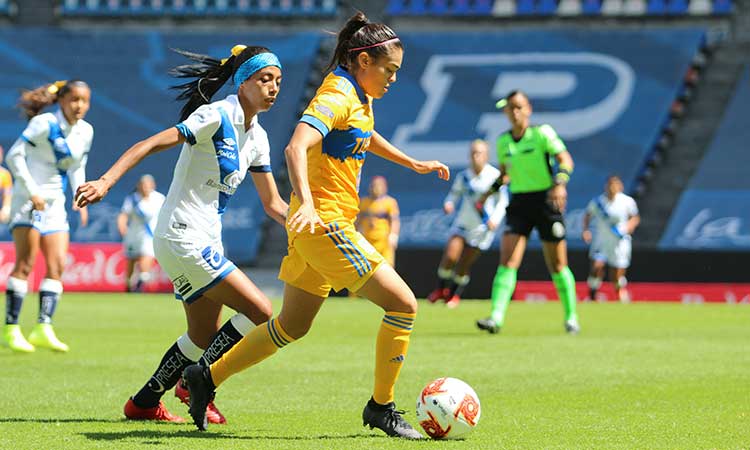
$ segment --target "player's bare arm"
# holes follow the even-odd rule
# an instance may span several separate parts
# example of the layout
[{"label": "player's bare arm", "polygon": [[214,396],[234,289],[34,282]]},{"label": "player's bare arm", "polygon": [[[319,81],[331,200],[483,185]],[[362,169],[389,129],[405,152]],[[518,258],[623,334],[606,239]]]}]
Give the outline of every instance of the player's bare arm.
[{"label": "player's bare arm", "polygon": [[322,136],[317,130],[305,123],[301,123],[296,126],[293,136],[285,149],[285,154],[290,180],[295,194],[300,202],[300,208],[290,217],[288,222],[290,229],[300,232],[309,225],[312,234],[316,225],[325,226],[316,211],[310,189],[307,170],[307,149],[315,145],[322,140]]},{"label": "player's bare arm", "polygon": [[270,217],[278,223],[283,226],[285,225],[289,206],[281,197],[278,192],[273,176],[271,172],[251,172],[252,178],[265,212]]},{"label": "player's bare arm", "polygon": [[448,167],[439,161],[420,161],[410,157],[394,146],[378,133],[373,130],[368,151],[383,158],[412,170],[421,174],[425,174],[437,171],[439,179],[450,180],[450,171]]},{"label": "player's bare arm", "polygon": [[160,152],[185,142],[185,138],[180,133],[176,127],[171,127],[137,143],[124,152],[111,168],[97,180],[89,181],[79,186],[75,195],[75,204],[79,207],[84,207],[89,204],[96,203],[103,199],[107,194],[112,186],[127,172],[135,166],[148,155]]}]

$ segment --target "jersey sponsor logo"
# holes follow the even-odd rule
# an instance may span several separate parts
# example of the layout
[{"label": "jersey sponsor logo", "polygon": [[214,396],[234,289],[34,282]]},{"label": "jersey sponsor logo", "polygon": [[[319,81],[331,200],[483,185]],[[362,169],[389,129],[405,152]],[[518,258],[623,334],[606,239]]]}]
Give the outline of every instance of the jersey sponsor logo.
[{"label": "jersey sponsor logo", "polygon": [[209,266],[215,270],[217,270],[227,262],[227,261],[223,254],[217,251],[211,246],[207,246],[201,251],[201,255],[205,261],[209,264]]},{"label": "jersey sponsor logo", "polygon": [[315,104],[315,109],[324,115],[332,119],[334,118],[334,114],[332,110],[328,107],[324,105],[318,104],[316,106]]},{"label": "jersey sponsor logo", "polygon": [[208,179],[205,184],[206,185],[219,191],[225,193],[229,195],[233,195],[236,191],[236,187],[228,186],[222,183],[218,183],[212,179]]},{"label": "jersey sponsor logo", "polygon": [[242,180],[241,176],[240,171],[233,171],[225,176],[222,183],[234,189],[238,187]]},{"label": "jersey sponsor logo", "polygon": [[237,155],[236,155],[231,147],[222,147],[224,146],[217,148],[217,155],[233,160],[237,160]]},{"label": "jersey sponsor logo", "polygon": [[185,296],[192,288],[192,286],[188,279],[185,275],[181,275],[172,280],[174,288],[180,295]]},{"label": "jersey sponsor logo", "polygon": [[[564,99],[575,96],[587,73],[595,71],[608,83],[601,83],[601,88],[587,85],[587,89],[601,89],[597,100],[591,104],[579,105],[576,101],[574,107],[561,111],[545,111],[538,109],[534,112],[534,123],[549,123],[565,139],[581,139],[592,136],[613,125],[625,111],[631,100],[635,83],[634,69],[623,60],[608,54],[589,52],[528,52],[522,53],[454,54],[438,54],[430,57],[419,80],[420,85],[426,97],[413,122],[398,125],[390,142],[416,159],[438,159],[448,164],[465,165],[465,155],[455,148],[467,148],[476,134],[490,142],[511,126],[502,111],[482,112],[482,105],[490,105],[485,96],[480,96],[474,105],[478,115],[472,118],[475,127],[449,128],[450,118],[456,115],[457,105],[461,105],[461,111],[470,111],[465,106],[467,99],[453,92],[457,81],[469,70],[479,73],[483,70],[497,74],[493,79],[487,76],[474,78],[472,82],[477,92],[490,92],[490,98],[500,98],[512,89],[522,89],[532,98],[547,100]],[[433,136],[444,136],[438,140]]]}]

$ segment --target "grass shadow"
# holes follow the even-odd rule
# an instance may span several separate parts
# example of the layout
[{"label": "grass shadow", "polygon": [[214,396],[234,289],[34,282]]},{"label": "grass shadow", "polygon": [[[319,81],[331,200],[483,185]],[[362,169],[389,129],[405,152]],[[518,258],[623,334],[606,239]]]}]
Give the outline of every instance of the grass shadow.
[{"label": "grass shadow", "polygon": [[10,417],[12,418],[0,418],[0,423],[118,423],[124,421],[121,419],[113,419],[91,418],[84,417],[82,418],[19,418]]},{"label": "grass shadow", "polygon": [[343,435],[290,436],[268,435],[248,435],[208,432],[201,432],[197,430],[161,431],[157,430],[128,430],[130,431],[108,432],[85,432],[80,434],[90,440],[101,441],[115,441],[132,439],[145,440],[152,444],[161,444],[161,441],[176,438],[207,439],[257,440],[313,441],[316,440],[339,440],[361,438],[388,438],[385,436],[381,436],[362,433]]}]

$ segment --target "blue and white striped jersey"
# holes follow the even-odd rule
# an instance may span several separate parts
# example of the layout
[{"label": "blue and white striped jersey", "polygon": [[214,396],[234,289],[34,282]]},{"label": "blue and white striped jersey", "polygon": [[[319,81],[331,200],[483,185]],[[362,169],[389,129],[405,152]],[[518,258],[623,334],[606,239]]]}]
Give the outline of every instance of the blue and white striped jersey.
[{"label": "blue and white striped jersey", "polygon": [[248,172],[270,172],[270,147],[266,133],[255,116],[247,132],[244,126],[244,113],[236,95],[230,95],[223,100],[201,106],[184,121],[175,126],[187,141],[182,147],[165,203],[161,210],[155,232],[156,236],[174,240],[197,239],[213,242],[221,240],[221,217],[227,207],[229,200]]},{"label": "blue and white striped jersey", "polygon": [[487,163],[477,175],[470,166],[457,175],[449,193],[443,203],[452,203],[456,206],[460,202],[453,225],[468,230],[473,229],[491,220],[497,225],[501,222],[505,214],[505,209],[508,203],[507,187],[503,186],[499,192],[488,197],[481,212],[476,209],[475,204],[480,197],[488,191],[500,174],[500,170]]},{"label": "blue and white striped jersey", "polygon": [[139,242],[146,238],[153,237],[159,213],[165,201],[165,196],[159,192],[155,191],[151,192],[147,198],[142,197],[141,194],[136,191],[126,196],[120,211],[128,216],[128,227],[127,232],[123,239],[127,242]]},{"label": "blue and white striped jersey", "polygon": [[56,112],[44,113],[32,118],[18,140],[13,144],[6,157],[8,166],[14,177],[16,189],[13,195],[22,195],[26,197],[38,195],[49,201],[65,197],[65,189],[69,183],[73,192],[85,181],[85,168],[89,151],[93,140],[93,126],[81,119],[74,125],[70,125],[59,108]]}]

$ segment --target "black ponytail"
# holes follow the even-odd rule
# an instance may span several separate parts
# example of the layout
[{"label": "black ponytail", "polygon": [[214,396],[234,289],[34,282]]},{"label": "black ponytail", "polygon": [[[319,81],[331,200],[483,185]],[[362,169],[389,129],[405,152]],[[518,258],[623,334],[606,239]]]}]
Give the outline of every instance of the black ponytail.
[{"label": "black ponytail", "polygon": [[375,59],[388,54],[394,48],[404,48],[399,40],[383,45],[377,45],[397,38],[395,32],[385,24],[379,23],[371,23],[363,12],[359,11],[350,18],[338,34],[336,46],[331,60],[325,71],[327,72],[340,65],[350,71],[356,67],[356,63],[358,51],[351,50],[366,47],[362,49]]},{"label": "black ponytail", "polygon": [[180,111],[180,121],[184,121],[191,114],[202,105],[210,103],[212,98],[244,62],[257,54],[270,52],[268,48],[257,46],[249,46],[240,51],[236,46],[231,56],[224,61],[210,56],[177,49],[172,50],[197,63],[181,65],[170,70],[169,74],[177,78],[191,78],[194,80],[174,86],[170,88],[179,91],[176,100],[187,100]]}]

